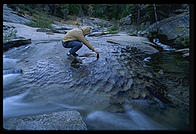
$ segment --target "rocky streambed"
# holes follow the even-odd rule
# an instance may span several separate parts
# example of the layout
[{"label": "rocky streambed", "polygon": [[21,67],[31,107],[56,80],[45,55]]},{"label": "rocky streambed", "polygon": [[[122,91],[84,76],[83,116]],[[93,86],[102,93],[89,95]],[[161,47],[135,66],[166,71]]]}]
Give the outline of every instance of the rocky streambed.
[{"label": "rocky streambed", "polygon": [[[50,113],[52,112],[72,110],[77,114],[75,110],[79,112],[82,118],[78,118],[79,122],[82,127],[65,127],[65,129],[96,130],[160,130],[171,130],[186,129],[189,125],[189,82],[187,78],[187,74],[175,75],[175,70],[169,73],[162,68],[158,68],[158,71],[152,67],[160,63],[153,63],[154,58],[154,54],[160,52],[148,44],[149,40],[143,37],[130,36],[125,33],[111,34],[95,37],[91,36],[87,37],[89,41],[100,53],[100,58],[96,60],[96,55],[84,45],[78,52],[80,56],[75,59],[70,59],[66,54],[69,49],[65,49],[61,44],[61,38],[65,35],[56,33],[50,34],[42,32],[38,32],[33,28],[19,24],[9,23],[11,25],[15,26],[17,30],[17,34],[26,38],[31,38],[30,44],[10,49],[2,54],[7,58],[19,60],[15,64],[14,69],[22,69],[23,73],[19,75],[15,81],[4,87],[3,92],[4,102],[3,100],[4,129],[16,129],[15,124],[19,125],[18,129],[36,129],[31,121],[36,122],[37,118],[43,118],[44,114],[49,114],[47,122],[58,116]],[[38,127],[38,129],[62,129],[64,127],[57,125],[61,122],[56,118],[53,123],[54,127],[52,128],[50,124],[44,128]],[[152,58],[149,64],[144,59],[150,56]],[[173,61],[176,61],[176,67],[182,65],[178,65],[178,58],[174,58]],[[30,124],[28,128],[28,125],[22,125],[24,121]],[[162,61],[163,66],[166,61]],[[190,71],[186,69],[180,72],[186,71]],[[42,126],[46,126],[42,121]],[[85,122],[86,126],[83,124]]]}]

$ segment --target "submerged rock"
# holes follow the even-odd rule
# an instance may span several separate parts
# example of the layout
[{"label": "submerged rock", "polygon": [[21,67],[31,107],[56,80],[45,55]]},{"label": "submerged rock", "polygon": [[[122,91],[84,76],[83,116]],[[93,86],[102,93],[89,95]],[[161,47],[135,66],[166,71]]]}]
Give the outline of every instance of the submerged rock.
[{"label": "submerged rock", "polygon": [[45,114],[29,116],[24,117],[20,117],[5,119],[3,125],[4,129],[11,130],[87,130],[87,127],[80,114],[78,111],[64,111],[60,112],[54,112]]}]

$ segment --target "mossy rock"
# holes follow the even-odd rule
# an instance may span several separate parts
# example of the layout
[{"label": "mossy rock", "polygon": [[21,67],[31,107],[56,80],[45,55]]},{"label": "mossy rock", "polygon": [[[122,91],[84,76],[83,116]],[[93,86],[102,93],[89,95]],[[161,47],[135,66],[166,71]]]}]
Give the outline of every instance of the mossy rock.
[{"label": "mossy rock", "polygon": [[127,35],[132,36],[136,36],[138,35],[134,33],[130,33]]},{"label": "mossy rock", "polygon": [[115,26],[111,27],[110,26],[107,30],[109,34],[114,34],[118,33],[119,27]]}]

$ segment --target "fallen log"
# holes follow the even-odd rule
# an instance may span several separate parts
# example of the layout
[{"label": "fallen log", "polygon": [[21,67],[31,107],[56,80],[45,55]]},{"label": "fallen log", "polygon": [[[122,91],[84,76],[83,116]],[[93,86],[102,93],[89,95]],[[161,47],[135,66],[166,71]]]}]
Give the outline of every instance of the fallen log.
[{"label": "fallen log", "polygon": [[175,50],[175,52],[184,53],[182,54],[189,53],[189,48],[183,48],[185,49],[181,49]]},{"label": "fallen log", "polygon": [[24,45],[29,44],[31,43],[31,39],[25,39],[21,38],[23,39],[20,38],[18,39],[14,39],[10,41],[3,43],[3,50],[4,52],[10,49],[10,48],[17,47]]}]

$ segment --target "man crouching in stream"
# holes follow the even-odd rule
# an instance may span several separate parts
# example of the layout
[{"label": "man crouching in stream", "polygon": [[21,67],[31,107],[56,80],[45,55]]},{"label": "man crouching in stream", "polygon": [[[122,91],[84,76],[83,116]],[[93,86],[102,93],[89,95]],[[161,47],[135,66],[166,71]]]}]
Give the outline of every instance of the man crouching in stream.
[{"label": "man crouching in stream", "polygon": [[71,48],[67,54],[68,56],[72,55],[73,56],[78,56],[78,54],[76,53],[82,46],[84,44],[91,50],[97,54],[97,59],[99,56],[99,52],[94,49],[91,45],[85,38],[86,35],[90,34],[90,28],[89,26],[85,26],[81,28],[77,28],[73,29],[66,33],[62,41],[62,43],[63,47],[67,48]]}]

